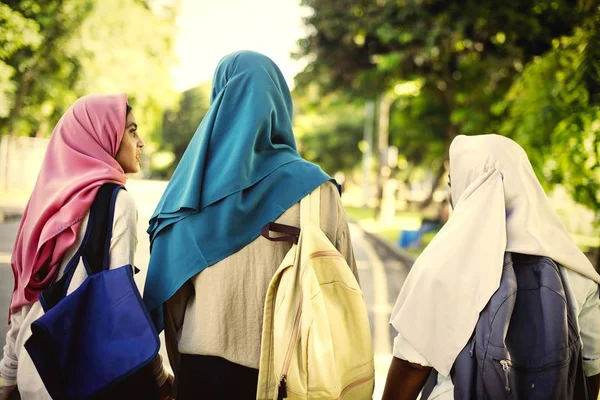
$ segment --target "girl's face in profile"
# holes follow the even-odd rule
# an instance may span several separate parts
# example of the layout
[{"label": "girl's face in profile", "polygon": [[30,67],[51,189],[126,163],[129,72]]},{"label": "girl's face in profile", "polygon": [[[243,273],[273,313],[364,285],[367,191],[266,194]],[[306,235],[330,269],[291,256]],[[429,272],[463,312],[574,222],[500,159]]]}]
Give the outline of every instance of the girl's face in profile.
[{"label": "girl's face in profile", "polygon": [[133,112],[130,111],[127,116],[123,137],[118,151],[115,158],[123,169],[125,173],[136,173],[140,171],[141,155],[141,151],[144,145],[144,142],[138,134],[138,127]]}]

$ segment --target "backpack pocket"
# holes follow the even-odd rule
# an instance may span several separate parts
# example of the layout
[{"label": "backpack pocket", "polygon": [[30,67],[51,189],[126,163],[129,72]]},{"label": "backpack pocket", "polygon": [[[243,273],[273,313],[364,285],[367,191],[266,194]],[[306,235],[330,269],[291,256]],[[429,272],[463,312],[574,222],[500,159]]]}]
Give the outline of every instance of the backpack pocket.
[{"label": "backpack pocket", "polygon": [[492,399],[525,399],[529,400],[559,398],[571,398],[556,394],[565,393],[572,393],[572,383],[567,379],[570,360],[564,360],[537,367],[528,367],[516,365],[509,358],[492,358],[486,360],[486,369],[484,373],[485,387],[485,398]]}]

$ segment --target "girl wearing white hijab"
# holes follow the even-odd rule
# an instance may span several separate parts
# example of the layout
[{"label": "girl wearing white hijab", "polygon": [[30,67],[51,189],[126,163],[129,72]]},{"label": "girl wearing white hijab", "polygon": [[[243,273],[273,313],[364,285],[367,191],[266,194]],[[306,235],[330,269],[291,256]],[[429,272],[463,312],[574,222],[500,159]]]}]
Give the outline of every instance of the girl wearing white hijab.
[{"label": "girl wearing white hijab", "polygon": [[471,337],[481,312],[499,286],[505,252],[549,257],[561,266],[561,271],[576,301],[576,308],[583,345],[584,370],[593,391],[597,397],[600,374],[600,277],[584,254],[577,247],[554,211],[534,173],[525,151],[514,141],[499,135],[457,136],[450,147],[450,163],[451,199],[455,209],[451,218],[416,261],[401,290],[391,317],[391,323],[398,332],[394,345],[394,356],[387,379],[384,399],[416,399],[433,367],[438,373],[438,381],[429,399],[453,399],[453,386],[449,374],[456,358]]}]

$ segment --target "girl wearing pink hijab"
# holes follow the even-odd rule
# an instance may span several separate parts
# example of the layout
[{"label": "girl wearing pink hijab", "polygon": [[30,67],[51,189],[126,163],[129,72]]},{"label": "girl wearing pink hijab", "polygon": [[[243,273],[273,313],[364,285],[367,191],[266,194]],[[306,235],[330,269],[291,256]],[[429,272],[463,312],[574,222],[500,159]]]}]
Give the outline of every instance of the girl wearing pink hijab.
[{"label": "girl wearing pink hijab", "polygon": [[[91,95],[80,98],[67,110],[54,129],[37,181],[22,218],[12,254],[11,264],[15,281],[9,313],[11,328],[7,334],[3,357],[0,363],[0,373],[5,383],[3,399],[7,399],[17,386],[22,399],[51,399],[46,390],[24,345],[31,334],[30,324],[44,314],[37,296],[61,277],[66,266],[80,245],[87,226],[89,210],[100,187],[105,183],[114,183],[124,186],[127,179],[126,173],[137,173],[140,168],[140,154],[145,142],[138,136],[136,120],[124,94],[114,95]],[[116,200],[109,256],[109,269],[128,264],[134,265],[133,259],[137,242],[137,209],[133,197],[126,190],[119,190]],[[158,387],[166,390],[172,380],[163,369],[159,355],[153,364],[157,384],[154,390],[158,399]],[[68,289],[69,295],[88,277],[81,260]]]}]

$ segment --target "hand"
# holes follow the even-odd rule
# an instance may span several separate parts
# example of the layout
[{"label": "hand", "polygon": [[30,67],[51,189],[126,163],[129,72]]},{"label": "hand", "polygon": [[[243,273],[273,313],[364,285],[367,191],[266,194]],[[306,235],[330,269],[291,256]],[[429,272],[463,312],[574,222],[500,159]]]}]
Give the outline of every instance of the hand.
[{"label": "hand", "polygon": [[174,399],[171,395],[172,386],[174,381],[174,377],[170,374],[159,390],[160,396],[160,400],[174,400]]},{"label": "hand", "polygon": [[16,385],[12,385],[10,386],[5,386],[3,389],[2,395],[2,399],[0,400],[8,400],[11,393],[15,390],[17,386]]}]

